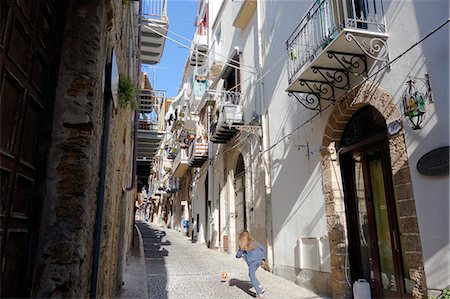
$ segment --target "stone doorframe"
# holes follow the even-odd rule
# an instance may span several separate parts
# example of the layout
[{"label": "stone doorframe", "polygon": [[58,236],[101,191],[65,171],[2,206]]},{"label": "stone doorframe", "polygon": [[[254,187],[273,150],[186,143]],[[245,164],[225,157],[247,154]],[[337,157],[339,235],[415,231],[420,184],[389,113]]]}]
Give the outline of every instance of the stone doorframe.
[{"label": "stone doorframe", "polygon": [[[352,287],[348,285],[347,280],[351,276],[349,267],[346,276],[345,269],[349,262],[346,258],[347,250],[347,233],[344,198],[339,160],[337,151],[345,126],[356,111],[367,105],[371,105],[381,113],[388,124],[393,121],[401,119],[401,114],[395,104],[394,98],[379,86],[373,83],[366,83],[360,88],[351,92],[343,99],[337,103],[329,118],[324,134],[322,152],[323,189],[325,201],[327,225],[330,245],[332,290],[333,298],[352,298]],[[425,277],[422,252],[411,179],[403,128],[399,133],[389,138],[389,147],[395,196],[397,203],[399,219],[399,228],[405,240],[404,245],[411,279],[415,282],[413,293],[414,298],[426,298]]]},{"label": "stone doorframe", "polygon": [[242,142],[242,140],[236,138],[228,143],[223,155],[225,184],[223,188],[227,188],[226,195],[227,193],[229,206],[228,209],[229,225],[228,229],[229,241],[229,252],[233,254],[236,253],[235,249],[237,245],[236,241],[239,233],[241,233],[236,231],[236,220],[235,216],[236,210],[235,191],[234,187],[235,171],[240,153],[243,156],[245,172],[245,179],[244,184],[246,185],[244,199],[246,201],[247,213],[247,222],[250,223],[249,218],[249,203],[253,201],[253,195],[251,192],[251,188],[247,187],[252,185],[250,170],[251,160],[250,154],[251,146],[250,142]]}]

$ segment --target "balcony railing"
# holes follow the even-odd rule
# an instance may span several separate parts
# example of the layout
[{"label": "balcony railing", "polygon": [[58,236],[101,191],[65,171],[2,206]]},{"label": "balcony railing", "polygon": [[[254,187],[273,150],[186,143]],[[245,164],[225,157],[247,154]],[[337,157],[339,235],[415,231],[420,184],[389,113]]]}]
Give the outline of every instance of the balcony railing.
[{"label": "balcony railing", "polygon": [[208,158],[208,143],[195,140],[190,144],[189,149],[189,166],[192,167],[201,167]]},{"label": "balcony railing", "polygon": [[227,143],[237,132],[236,126],[243,125],[244,122],[242,109],[240,104],[241,96],[241,92],[223,91],[218,95],[218,116],[216,120],[212,122],[210,129],[211,135],[211,141],[215,143]]},{"label": "balcony railing", "polygon": [[185,148],[180,148],[176,157],[172,165],[172,171],[174,176],[177,177],[182,177],[187,169],[188,169],[188,159],[187,155],[186,150]]},{"label": "balcony railing", "polygon": [[167,16],[167,0],[143,0],[142,3],[142,15],[146,18],[155,18],[159,19],[163,18]]},{"label": "balcony railing", "polygon": [[164,130],[164,125],[165,123],[163,101],[164,103],[164,94],[156,92],[152,90],[141,90],[140,98],[139,111],[138,128],[142,130],[156,131],[160,131]]},{"label": "balcony railing", "polygon": [[288,69],[289,84],[293,83],[295,75],[308,63],[312,62],[325,47],[332,42],[343,29],[351,29],[360,32],[368,32],[384,34],[386,30],[382,0],[321,0],[315,2],[303,18],[298,26],[289,38],[287,42],[287,48],[289,60]]},{"label": "balcony railing", "polygon": [[160,62],[164,48],[168,28],[167,5],[167,0],[142,0],[141,39],[140,51],[141,55],[141,62],[145,64],[155,64]]},{"label": "balcony railing", "polygon": [[228,103],[235,104],[233,105],[238,105],[240,104],[241,92],[229,91],[222,91],[219,95],[219,102]]}]

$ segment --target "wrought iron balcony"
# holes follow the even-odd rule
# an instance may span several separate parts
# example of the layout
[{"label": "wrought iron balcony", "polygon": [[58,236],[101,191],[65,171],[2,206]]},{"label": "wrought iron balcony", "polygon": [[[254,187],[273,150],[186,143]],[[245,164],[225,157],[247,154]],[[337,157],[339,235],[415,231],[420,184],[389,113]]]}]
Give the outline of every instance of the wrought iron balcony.
[{"label": "wrought iron balcony", "polygon": [[141,52],[141,61],[145,64],[158,64],[161,59],[165,43],[168,28],[167,5],[167,0],[142,0],[142,13]]},{"label": "wrought iron balcony", "polygon": [[300,103],[309,109],[320,110],[320,99],[334,101],[342,94],[356,84],[363,80],[363,76],[367,74],[375,61],[388,62],[387,34],[382,0],[321,0],[315,2],[303,18],[298,26],[287,41],[289,86],[287,90],[290,95],[294,95]]},{"label": "wrought iron balcony", "polygon": [[187,150],[184,148],[179,148],[178,153],[172,164],[172,172],[174,177],[182,177],[185,173],[189,167],[188,162]]},{"label": "wrought iron balcony", "polygon": [[189,167],[200,167],[207,161],[208,157],[208,144],[209,143],[195,140],[190,144],[189,151]]},{"label": "wrought iron balcony", "polygon": [[233,137],[237,132],[236,126],[243,125],[244,123],[243,118],[243,114],[240,102],[241,92],[223,91],[218,95],[218,110],[217,108],[218,116],[216,122],[212,123],[211,128],[211,142],[216,143],[226,143],[233,138]]}]

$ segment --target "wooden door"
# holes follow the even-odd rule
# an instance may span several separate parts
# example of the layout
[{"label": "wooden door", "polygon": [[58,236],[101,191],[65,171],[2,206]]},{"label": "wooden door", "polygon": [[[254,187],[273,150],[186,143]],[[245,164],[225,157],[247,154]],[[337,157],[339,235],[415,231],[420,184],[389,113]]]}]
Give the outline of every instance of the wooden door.
[{"label": "wooden door", "polygon": [[29,296],[33,267],[34,250],[36,246],[39,214],[41,201],[36,188],[42,189],[42,183],[45,176],[45,164],[46,148],[48,148],[54,98],[55,77],[60,36],[56,31],[63,28],[63,5],[48,1],[34,1],[18,0],[16,1],[1,1],[0,42],[0,105],[1,131],[0,158],[1,192],[0,214],[1,220],[0,236],[1,247],[1,297],[25,297]]}]

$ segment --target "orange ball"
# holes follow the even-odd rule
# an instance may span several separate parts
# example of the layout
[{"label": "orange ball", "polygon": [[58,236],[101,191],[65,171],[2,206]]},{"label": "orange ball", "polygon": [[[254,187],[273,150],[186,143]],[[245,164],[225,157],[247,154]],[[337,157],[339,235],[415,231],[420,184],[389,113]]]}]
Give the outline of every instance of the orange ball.
[{"label": "orange ball", "polygon": [[228,277],[228,273],[226,272],[221,272],[220,277],[221,277],[221,281],[226,281]]}]

